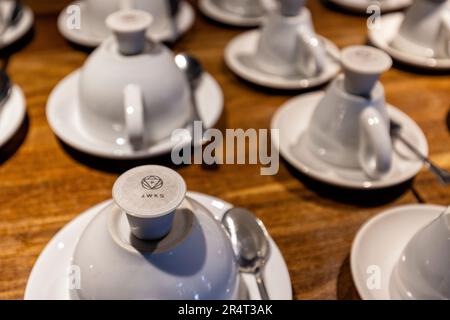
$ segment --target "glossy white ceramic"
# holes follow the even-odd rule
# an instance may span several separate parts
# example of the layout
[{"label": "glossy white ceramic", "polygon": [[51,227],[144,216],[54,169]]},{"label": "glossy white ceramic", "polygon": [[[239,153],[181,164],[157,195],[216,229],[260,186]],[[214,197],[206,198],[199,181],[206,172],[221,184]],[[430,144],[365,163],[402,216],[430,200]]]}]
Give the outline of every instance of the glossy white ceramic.
[{"label": "glossy white ceramic", "polygon": [[[88,9],[86,1],[76,1],[62,11],[58,19],[58,28],[60,32],[67,40],[80,45],[88,47],[96,47],[102,43],[111,34],[102,32],[100,34],[96,34],[95,29],[89,26],[88,20],[81,20],[81,28],[74,28],[71,21],[74,13],[73,8],[77,8],[81,16],[90,16],[87,12]],[[186,1],[181,1],[179,11],[175,19],[175,24],[180,37],[188,31],[193,25],[195,18],[195,12],[191,5]],[[170,22],[167,18],[160,23],[158,18],[156,24],[156,25],[148,30],[147,35],[155,41],[173,41],[173,30]],[[101,29],[107,28],[104,23],[103,22]],[[107,16],[101,15],[104,16],[103,21],[105,20]],[[147,1],[148,3],[152,3],[152,1]]]},{"label": "glossy white ceramic", "polygon": [[[240,278],[238,268],[230,242],[223,227],[207,209],[197,202],[185,196],[186,186],[182,178],[174,179],[168,169],[159,167],[153,171],[154,166],[146,166],[133,169],[119,178],[114,187],[114,203],[108,206],[93,218],[82,233],[74,251],[72,264],[79,269],[79,284],[70,289],[70,294],[73,299],[89,300],[234,300],[239,299]],[[162,186],[155,185],[154,189],[148,190],[141,187],[140,180],[148,174],[157,174]],[[139,208],[141,220],[131,224],[130,216],[137,218],[137,211],[129,212],[130,208]],[[163,227],[160,221],[165,217],[171,217],[169,229]],[[162,206],[172,212],[155,217],[155,207],[161,213]],[[156,233],[159,227],[164,234]],[[182,184],[181,189],[177,186],[180,180]],[[154,221],[153,226],[148,224]]]},{"label": "glossy white ceramic", "polygon": [[26,115],[26,103],[25,98],[22,91],[18,86],[14,85],[11,92],[10,96],[6,102],[0,107],[0,148],[6,144],[14,135],[18,130],[22,124]]},{"label": "glossy white ceramic", "polygon": [[368,37],[371,43],[377,47],[384,50],[396,60],[409,65],[429,70],[440,70],[445,71],[450,70],[450,58],[433,58],[416,55],[410,52],[396,49],[392,45],[392,43],[398,34],[404,18],[404,13],[394,13],[392,14],[382,15],[380,19],[380,28],[369,29],[368,33]]},{"label": "glossy white ceramic", "polygon": [[[80,71],[78,70],[68,76],[59,83],[50,95],[47,105],[46,112],[47,118],[54,133],[63,141],[70,146],[78,150],[91,155],[101,157],[112,159],[139,159],[157,156],[163,154],[170,153],[172,149],[177,143],[169,138],[157,142],[141,150],[135,150],[127,141],[124,137],[114,142],[110,142],[100,139],[86,131],[81,121],[79,91]],[[205,73],[202,78],[196,92],[196,97],[200,116],[206,129],[211,128],[216,124],[222,114],[224,103],[223,93],[217,81],[209,74]],[[186,141],[186,145],[191,144],[191,136],[181,137]],[[192,127],[189,123],[185,128],[192,132]]]},{"label": "glossy white ceramic", "polygon": [[367,300],[384,300],[397,299],[395,292],[391,292],[391,280],[394,269],[401,256],[403,250],[418,231],[440,216],[445,209],[445,207],[431,205],[415,205],[402,206],[384,211],[367,222],[358,232],[352,246],[350,262],[353,279],[357,289],[362,299]]},{"label": "glossy white ceramic", "polygon": [[[70,299],[68,287],[68,269],[71,264],[71,258],[74,251],[77,239],[92,219],[96,216],[105,208],[111,204],[111,201],[107,201],[92,208],[79,216],[67,225],[50,241],[37,260],[30,275],[25,293],[25,299],[30,300],[36,300],[40,299],[49,300],[65,300]],[[271,249],[272,253],[266,267],[266,283],[270,296],[276,300],[288,300],[292,299],[292,292],[290,278],[286,264],[278,248],[272,239],[270,239]],[[196,201],[209,210],[214,215],[217,220],[221,220],[223,215],[232,205],[219,199],[198,193],[188,192],[187,196]],[[241,276],[246,287],[244,291],[248,291],[249,299],[258,301],[259,297],[258,289],[253,276],[246,274],[242,274]]]},{"label": "glossy white ceramic", "polygon": [[[343,8],[354,12],[361,13],[367,13],[368,9],[373,4],[374,0],[328,0],[331,2]],[[377,2],[379,2],[381,11],[384,12],[394,11],[404,9],[412,4],[413,0],[381,0]],[[372,11],[368,13],[374,13]]]},{"label": "glossy white ceramic", "polygon": [[[34,15],[32,11],[28,6],[24,6],[22,16],[20,20],[13,26],[8,28],[0,37],[0,49],[6,48],[22,38],[22,37],[26,35],[28,31],[32,28],[34,21]],[[1,12],[10,12],[12,5],[12,1],[1,1],[0,4],[1,8]]]},{"label": "glossy white ceramic", "polygon": [[264,72],[282,77],[286,77],[300,75],[306,78],[311,78],[319,76],[324,70],[326,62],[326,53],[324,45],[319,39],[315,32],[310,11],[304,7],[295,15],[291,16],[285,16],[278,9],[269,14],[261,30],[258,46],[254,58],[257,67]]},{"label": "glossy white ceramic", "polygon": [[[292,166],[304,174],[322,182],[340,187],[370,190],[391,187],[412,179],[423,167],[423,163],[400,143],[396,141],[393,146],[394,152],[390,172],[382,178],[377,180],[371,179],[360,169],[343,168],[331,165],[317,157],[310,151],[305,140],[305,133],[310,124],[310,120],[318,104],[324,97],[324,92],[316,92],[295,97],[279,108],[272,120],[271,129],[279,129],[279,145],[273,140],[281,154]],[[424,155],[428,155],[428,144],[422,131],[413,120],[404,113],[392,106],[388,105],[387,110],[389,115],[393,120],[402,125],[402,135],[418,148]]]},{"label": "glossy white ceramic", "polygon": [[426,58],[450,58],[450,6],[447,0],[423,0],[421,1],[415,1],[411,7],[405,13],[404,18],[396,36],[392,42],[392,47],[404,52],[407,52],[413,55]]},{"label": "glossy white ceramic", "polygon": [[314,77],[306,77],[300,74],[287,76],[280,76],[268,73],[260,70],[253,59],[257,51],[259,40],[261,36],[261,31],[256,30],[243,33],[232,40],[227,46],[225,52],[225,60],[228,67],[236,74],[240,77],[252,83],[269,88],[284,90],[297,90],[310,88],[318,86],[328,82],[336,76],[340,70],[339,57],[340,56],[339,49],[330,41],[322,37],[318,37],[323,44],[327,52],[326,62],[323,71],[318,75]]},{"label": "glossy white ceramic", "polygon": [[88,57],[81,70],[79,82],[79,101],[81,124],[86,132],[107,143],[112,144],[124,139],[137,150],[169,137],[174,130],[186,126],[191,119],[193,112],[191,102],[189,85],[187,79],[181,70],[176,66],[173,52],[162,44],[146,40],[145,33],[147,26],[151,24],[150,15],[142,11],[130,10],[113,13],[107,20],[108,25],[116,36],[107,39]]},{"label": "glossy white ceramic", "polygon": [[[265,17],[265,13],[258,16],[236,14],[236,13],[225,9],[217,4],[218,0],[199,0],[199,8],[204,15],[211,19],[224,24],[239,27],[255,27],[259,25],[264,21]],[[268,0],[274,2],[276,1],[270,0]]]},{"label": "glossy white ceramic", "polygon": [[436,219],[418,231],[408,243],[399,258],[396,266],[392,275],[390,284],[392,297],[396,299],[435,300],[450,300],[450,210],[448,209]]},{"label": "glossy white ceramic", "polygon": [[310,151],[318,158],[334,166],[347,169],[363,170],[369,178],[376,180],[380,179],[390,171],[392,163],[392,144],[389,132],[389,121],[384,94],[384,89],[380,83],[372,92],[372,99],[368,99],[347,93],[344,88],[344,76],[339,76],[328,88],[323,98],[319,102],[313,114],[305,135],[305,141]]}]

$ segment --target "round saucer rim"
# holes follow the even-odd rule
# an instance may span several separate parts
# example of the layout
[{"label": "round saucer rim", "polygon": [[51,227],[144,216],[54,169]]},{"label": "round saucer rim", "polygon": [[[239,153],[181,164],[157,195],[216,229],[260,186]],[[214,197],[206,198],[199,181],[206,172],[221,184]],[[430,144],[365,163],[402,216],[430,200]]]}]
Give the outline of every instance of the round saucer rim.
[{"label": "round saucer rim", "polygon": [[[63,234],[74,228],[76,224],[81,222],[84,219],[88,219],[87,215],[94,215],[113,202],[111,200],[106,200],[90,208],[78,215],[57,232],[46,245],[39,255],[28,278],[24,296],[24,300],[32,300],[39,297],[33,297],[33,284],[43,266],[42,266],[47,258],[46,256],[54,245],[59,241]],[[270,255],[272,260],[276,255],[278,262],[276,262],[278,269],[282,269],[282,273],[287,276],[288,283],[282,284],[285,298],[288,297],[292,300],[293,296],[291,280],[286,262],[279,248],[273,239],[269,236],[272,250],[277,253],[274,255]],[[186,195],[207,209],[208,205],[204,202],[206,201],[213,204],[217,202],[224,206],[222,208],[216,207],[214,208],[220,211],[224,214],[228,207],[232,207],[232,205],[218,198],[197,192],[193,192],[189,191]],[[243,280],[246,284],[252,296],[259,296],[259,293],[255,287],[252,291],[252,286],[248,286],[248,281],[244,278]],[[252,275],[241,274],[241,276],[249,278],[254,279]],[[87,221],[82,223],[89,223],[90,219]],[[275,297],[273,300],[280,299]],[[215,219],[219,219],[216,215]],[[65,299],[63,297],[59,300]]]},{"label": "round saucer rim", "polygon": [[[52,130],[56,136],[69,146],[84,153],[97,157],[114,160],[137,160],[164,155],[170,152],[171,148],[167,148],[156,151],[148,149],[139,151],[136,153],[129,153],[117,154],[110,150],[107,151],[101,150],[92,145],[84,145],[79,142],[79,140],[73,140],[64,133],[64,129],[61,130],[55,118],[53,110],[57,107],[54,101],[64,94],[67,84],[72,78],[79,77],[80,69],[78,69],[68,75],[60,81],[51,93],[48,99],[46,109],[46,116]],[[205,72],[204,75],[211,86],[215,87],[216,93],[220,100],[217,101],[217,108],[215,117],[212,118],[212,124],[211,129],[218,122],[224,110],[224,98],[223,91],[216,79],[209,73]],[[73,107],[71,103],[68,107]],[[190,141],[185,143],[190,145]],[[163,143],[164,141],[159,142]]]},{"label": "round saucer rim", "polygon": [[[15,112],[14,113],[15,116],[12,123],[9,127],[10,128],[7,132],[3,132],[0,136],[0,148],[9,142],[9,141],[20,128],[25,118],[26,114],[26,100],[23,92],[21,88],[17,85],[13,85],[12,90],[10,96],[3,106],[0,107],[0,117],[5,116],[1,114],[4,113],[6,108],[14,108]],[[13,101],[14,98],[18,101]]]},{"label": "round saucer rim", "polygon": [[4,49],[13,44],[19,40],[24,36],[26,35],[29,30],[33,27],[34,21],[35,20],[34,13],[29,6],[25,5],[23,9],[23,15],[21,19],[22,25],[19,23],[15,28],[15,32],[14,36],[9,39],[9,41],[4,42],[0,42],[0,49]]},{"label": "round saucer rim", "polygon": [[[67,15],[66,11],[69,6],[74,5],[79,5],[82,11],[85,7],[85,3],[83,0],[79,0],[73,2],[64,8],[59,14],[57,23],[58,29],[62,36],[67,40],[74,43],[82,46],[94,48],[100,45],[106,38],[100,37],[96,37],[92,35],[88,32],[78,33],[66,28],[65,19]],[[180,13],[177,17],[177,22],[179,29],[179,34],[176,40],[180,38],[191,29],[195,21],[195,13],[194,9],[190,3],[185,0],[181,1],[181,10],[184,10],[184,12],[180,11]],[[164,42],[165,41],[171,41],[170,36],[163,36],[159,35],[153,35],[153,39]],[[182,17],[183,13],[186,17],[186,23],[182,23]]]},{"label": "round saucer rim", "polygon": [[[413,66],[423,69],[430,70],[438,70],[443,71],[450,70],[450,58],[445,59],[441,59],[427,58],[411,55],[409,53],[398,50],[390,46],[385,40],[385,38],[380,36],[382,33],[376,30],[372,30],[368,29],[368,38],[371,44],[383,50],[391,56],[394,60]],[[399,20],[404,18],[404,13],[392,13],[381,16],[380,25],[383,26],[383,21],[390,20],[394,21],[398,19]],[[397,32],[398,28],[397,30],[390,30],[391,33]],[[435,61],[435,65],[433,65],[432,61]]]},{"label": "round saucer rim", "polygon": [[[363,182],[353,182],[348,180],[342,179],[338,181],[334,178],[328,178],[309,170],[305,170],[304,165],[292,159],[291,153],[281,149],[281,143],[274,139],[274,145],[286,161],[295,168],[307,176],[326,184],[341,187],[357,190],[378,190],[398,185],[412,178],[418,174],[423,166],[424,165],[417,165],[418,169],[414,170],[414,174],[411,173],[406,175],[402,178],[390,182],[384,180],[372,182],[371,187],[365,187]],[[295,105],[301,105],[300,101],[306,99],[319,99],[324,93],[324,91],[315,91],[292,98],[283,104],[276,112],[272,118],[271,123],[271,128],[276,129],[280,128],[280,124],[281,118],[287,110],[291,109]],[[416,122],[405,113],[399,109],[389,104],[388,105],[389,109],[393,110],[413,122],[418,130],[416,133],[420,136],[420,140],[424,143],[424,153],[428,154],[429,150],[428,142],[421,128],[416,123]],[[301,108],[304,109],[305,105]],[[311,108],[313,106],[307,106]]]},{"label": "round saucer rim", "polygon": [[[372,227],[376,224],[390,216],[404,214],[408,213],[410,215],[412,210],[421,210],[434,211],[438,214],[447,208],[445,206],[426,204],[410,204],[408,205],[403,205],[385,210],[377,214],[363,224],[358,231],[352,243],[350,257],[350,263],[352,278],[359,294],[363,300],[372,300],[375,298],[370,294],[370,290],[366,290],[359,279],[359,275],[357,272],[357,264],[358,254],[360,251],[362,239]],[[388,296],[382,299],[389,300],[391,296]],[[388,270],[387,274],[391,274],[393,270]],[[399,244],[395,247],[398,247],[402,244]]]},{"label": "round saucer rim", "polygon": [[200,11],[207,17],[213,20],[226,25],[237,27],[249,27],[247,28],[257,27],[262,24],[265,18],[265,15],[260,17],[242,17],[225,11],[219,8],[214,4],[212,0],[200,0],[198,3]]},{"label": "round saucer rim", "polygon": [[[367,13],[367,8],[370,3],[368,0],[365,4],[361,0],[361,4],[357,4],[353,1],[343,0],[328,0],[332,3],[345,9],[358,13]],[[412,0],[390,0],[389,3],[381,3],[381,11],[385,13],[404,9],[408,7],[412,4]]]},{"label": "round saucer rim", "polygon": [[[236,56],[243,51],[240,43],[246,43],[246,47],[257,41],[261,32],[260,30],[250,30],[236,36],[227,44],[224,57],[226,64],[231,71],[239,77],[251,83],[268,88],[280,90],[303,90],[317,87],[327,83],[335,77],[341,70],[340,65],[334,63],[330,57],[329,62],[336,64],[336,68],[335,72],[330,72],[329,76],[322,78],[320,76],[309,79],[301,79],[303,80],[307,80],[308,84],[302,84],[302,81],[298,79],[292,80],[279,80],[275,77],[271,75],[252,68],[251,72],[257,73],[259,77],[254,77],[253,75],[248,73],[249,68],[246,67],[242,68],[242,64],[235,62],[237,61]],[[328,49],[333,51],[332,54],[336,56],[340,56],[340,50],[331,40],[319,35],[319,38],[324,41]]]}]

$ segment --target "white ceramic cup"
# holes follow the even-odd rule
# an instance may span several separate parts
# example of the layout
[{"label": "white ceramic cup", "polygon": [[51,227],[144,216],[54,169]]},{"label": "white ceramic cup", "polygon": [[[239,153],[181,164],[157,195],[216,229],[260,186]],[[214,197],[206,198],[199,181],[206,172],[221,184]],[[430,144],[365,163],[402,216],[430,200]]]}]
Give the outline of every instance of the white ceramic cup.
[{"label": "white ceramic cup", "polygon": [[266,0],[215,0],[216,5],[225,10],[231,13],[241,16],[252,17],[256,17],[264,15],[266,11],[265,4]]},{"label": "white ceramic cup", "polygon": [[315,110],[307,132],[307,143],[310,150],[317,156],[332,165],[344,168],[361,169],[372,179],[379,179],[389,172],[392,164],[392,144],[389,132],[390,125],[385,101],[384,88],[378,80],[381,73],[390,68],[392,61],[384,52],[373,48],[362,46],[348,47],[342,51],[342,58],[345,75],[340,76],[332,82]]},{"label": "white ceramic cup", "polygon": [[268,18],[262,30],[255,58],[256,66],[261,70],[268,73],[280,76],[302,75],[306,77],[313,77],[319,75],[325,67],[326,61],[326,52],[324,46],[315,32],[312,21],[310,11],[306,8],[302,8],[298,15],[286,16],[278,12],[273,12]]},{"label": "white ceramic cup", "polygon": [[447,0],[416,0],[409,10],[405,13],[405,17],[398,34],[392,42],[392,46],[397,49],[418,56],[430,58],[446,58],[450,57],[450,7]]},{"label": "white ceramic cup", "polygon": [[411,239],[402,253],[391,277],[390,282],[391,297],[394,299],[412,300],[410,299],[424,300],[431,299],[436,300],[441,299],[446,300],[450,299],[450,208],[445,211],[438,218],[423,228]]},{"label": "white ceramic cup", "polygon": [[104,41],[100,47],[95,50],[87,60],[81,71],[79,96],[81,124],[90,135],[107,142],[122,145],[128,142],[136,149],[169,137],[175,129],[184,127],[192,117],[192,107],[190,101],[190,90],[185,76],[176,66],[172,52],[165,46],[146,40],[145,31],[151,22],[151,16],[144,11],[132,10],[124,10],[112,14],[107,20],[107,24],[116,35]]},{"label": "white ceramic cup", "polygon": [[111,33],[105,22],[106,18],[111,14],[119,10],[126,9],[134,9],[146,11],[151,14],[154,18],[152,25],[149,27],[150,31],[156,31],[164,29],[169,23],[171,18],[170,15],[170,7],[169,0],[86,0],[86,14],[87,26],[93,34],[99,37],[106,37]]}]

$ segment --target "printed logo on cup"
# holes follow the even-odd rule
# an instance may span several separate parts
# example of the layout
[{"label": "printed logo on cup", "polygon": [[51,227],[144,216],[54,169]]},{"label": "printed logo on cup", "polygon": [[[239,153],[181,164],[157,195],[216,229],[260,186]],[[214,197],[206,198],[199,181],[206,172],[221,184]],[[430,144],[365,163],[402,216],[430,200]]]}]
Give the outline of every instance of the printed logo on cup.
[{"label": "printed logo on cup", "polygon": [[158,176],[157,176],[151,175],[153,176],[148,176],[142,179],[141,184],[144,189],[149,190],[157,190],[162,188],[164,184],[163,180]]}]

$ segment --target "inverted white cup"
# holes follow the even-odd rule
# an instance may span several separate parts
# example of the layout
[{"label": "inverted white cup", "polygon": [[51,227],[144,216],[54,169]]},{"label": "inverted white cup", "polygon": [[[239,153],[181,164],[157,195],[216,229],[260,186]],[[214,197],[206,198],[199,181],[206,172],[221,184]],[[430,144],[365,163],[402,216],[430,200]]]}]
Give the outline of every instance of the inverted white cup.
[{"label": "inverted white cup", "polygon": [[263,26],[255,58],[256,66],[261,70],[268,73],[280,76],[301,75],[308,77],[313,77],[319,75],[325,67],[326,55],[325,49],[315,32],[312,21],[310,11],[306,8],[301,8],[300,12],[294,16],[286,16],[277,11],[271,13]]},{"label": "inverted white cup", "polygon": [[258,17],[264,15],[265,13],[264,0],[215,0],[216,5],[229,12],[242,16]]},{"label": "inverted white cup", "polygon": [[307,133],[307,143],[310,150],[318,157],[329,164],[343,168],[360,169],[371,179],[380,179],[390,171],[392,164],[392,143],[389,132],[390,124],[386,106],[384,90],[378,79],[381,72],[389,68],[392,62],[386,54],[379,50],[361,46],[346,48],[342,54],[345,75],[341,75],[330,84],[323,99],[319,103],[312,117]]},{"label": "inverted white cup", "polygon": [[390,282],[390,287],[391,293],[394,299],[416,299],[420,300],[431,299],[435,300],[440,299],[450,300],[450,209],[448,209],[431,223],[424,227],[411,239],[402,253],[391,277]]},{"label": "inverted white cup", "polygon": [[103,141],[121,146],[128,143],[136,150],[169,137],[175,129],[184,127],[192,117],[189,85],[186,78],[176,65],[173,53],[164,45],[152,42],[145,38],[145,31],[151,19],[147,12],[135,10],[122,10],[111,15],[108,19],[108,24],[114,35],[103,42],[88,58],[81,71],[79,87],[80,111],[80,123],[89,135]]},{"label": "inverted white cup", "polygon": [[443,53],[441,49],[444,44],[449,45],[448,36],[442,37],[444,31],[446,35],[450,34],[448,30],[445,26],[449,19],[448,13],[450,9],[449,3],[445,0],[416,0],[410,8],[406,11],[404,19],[398,34],[392,42],[392,46],[397,49],[418,56],[430,58],[445,58],[450,57],[450,53],[446,49]]},{"label": "inverted white cup", "polygon": [[151,14],[154,18],[152,25],[150,27],[150,31],[157,31],[165,29],[169,24],[171,17],[170,15],[169,0],[86,0],[86,14],[87,26],[93,34],[99,37],[106,37],[111,34],[109,29],[104,22],[109,15],[120,10],[134,9],[146,11]]}]

